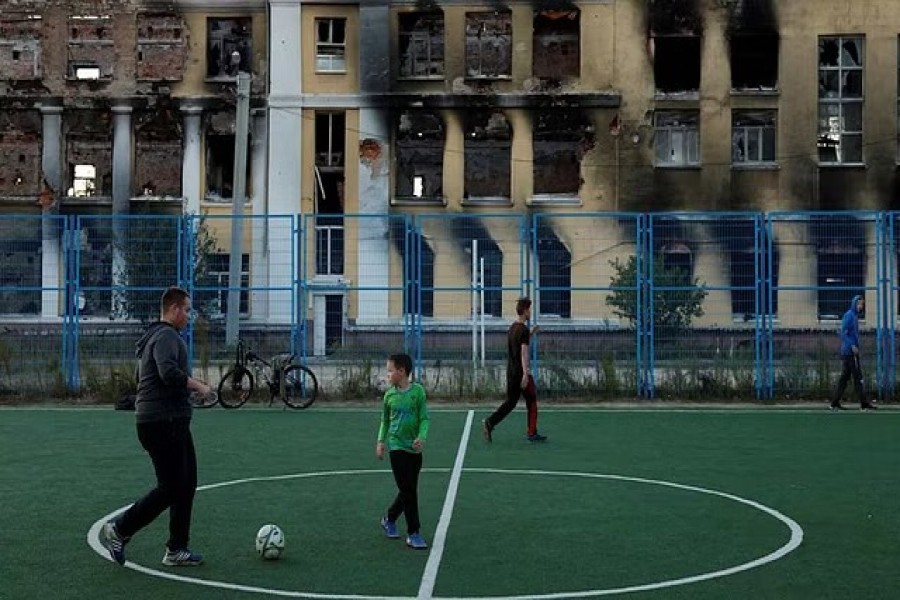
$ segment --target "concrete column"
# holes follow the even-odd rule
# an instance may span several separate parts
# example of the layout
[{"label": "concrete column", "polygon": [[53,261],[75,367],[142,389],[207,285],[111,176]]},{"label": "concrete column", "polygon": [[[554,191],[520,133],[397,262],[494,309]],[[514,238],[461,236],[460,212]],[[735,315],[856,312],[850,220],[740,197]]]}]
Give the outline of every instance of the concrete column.
[{"label": "concrete column", "polygon": [[251,115],[251,138],[250,142],[251,180],[250,199],[252,204],[250,270],[250,310],[253,320],[265,320],[268,316],[269,302],[267,261],[269,257],[267,250],[268,243],[267,202],[266,194],[267,174],[267,122],[265,110],[252,110]]},{"label": "concrete column", "polygon": [[[302,171],[301,155],[302,117],[300,113],[302,60],[301,0],[271,0],[269,25],[271,84],[268,101],[269,109],[269,130],[278,132],[278,136],[269,136],[267,200],[268,207],[264,214],[295,214],[300,211]],[[268,286],[286,288],[291,286],[295,274],[292,269],[293,240],[290,231],[282,231],[282,225],[272,223],[268,233]],[[291,304],[289,294],[269,294],[268,316],[269,322],[286,323],[291,322]],[[299,318],[305,319],[307,315],[303,314]],[[295,268],[300,269],[297,261]]]},{"label": "concrete column", "polygon": [[202,107],[187,105],[180,108],[183,118],[184,143],[182,177],[182,197],[186,200],[185,211],[189,214],[200,214],[200,204],[203,193],[201,186],[201,173],[204,167],[201,155],[201,127]]},{"label": "concrete column", "polygon": [[[390,172],[391,156],[389,111],[382,109],[365,107],[360,109],[359,126],[361,132],[359,159],[359,214],[387,215],[390,211]],[[358,294],[357,314],[360,323],[385,321],[389,318],[390,254],[389,225],[387,219],[364,218],[360,220],[358,242],[359,287],[365,289]],[[360,45],[360,90],[363,94],[388,92],[390,88],[390,10],[388,4],[366,4],[359,5],[360,37],[367,42]]]},{"label": "concrete column", "polygon": [[61,276],[60,232],[61,228],[58,217],[58,199],[63,196],[62,163],[63,146],[62,141],[62,106],[41,106],[42,120],[42,161],[41,165],[43,177],[53,190],[54,200],[53,204],[43,207],[42,214],[42,305],[41,317],[58,317],[60,313],[60,289],[64,282]]},{"label": "concrete column", "polygon": [[[133,158],[131,117],[132,109],[129,105],[112,106],[113,120],[112,182],[112,213],[113,217],[112,232],[112,285],[116,288],[127,286],[128,282],[125,249],[127,242],[127,221],[123,217],[130,213],[130,201],[132,193],[132,172]],[[123,318],[127,316],[126,295],[122,289],[113,289],[111,313],[114,318]]]}]

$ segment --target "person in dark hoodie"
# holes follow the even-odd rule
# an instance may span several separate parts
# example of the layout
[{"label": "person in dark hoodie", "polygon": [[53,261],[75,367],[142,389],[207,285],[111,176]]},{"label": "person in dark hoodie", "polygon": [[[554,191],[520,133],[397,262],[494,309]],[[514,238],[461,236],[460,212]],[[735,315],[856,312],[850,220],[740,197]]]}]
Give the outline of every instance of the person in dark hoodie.
[{"label": "person in dark hoodie", "polygon": [[209,395],[210,387],[190,375],[187,346],[179,333],[188,323],[192,309],[189,292],[177,287],[171,287],[162,294],[160,321],[151,325],[136,344],[136,354],[139,361],[138,385],[135,408],[137,437],[152,461],[157,481],[157,486],[120,514],[103,525],[100,540],[120,566],[125,564],[125,546],[133,535],[156,519],[164,511],[169,508],[169,537],[162,563],[169,566],[188,566],[202,564],[202,556],[188,549],[192,507],[197,484],[197,468],[195,451],[190,426],[192,410],[189,398],[191,391]]},{"label": "person in dark hoodie", "polygon": [[857,295],[851,299],[850,307],[843,317],[841,322],[840,335],[841,344],[840,351],[843,367],[835,392],[830,405],[832,410],[844,410],[841,400],[849,379],[853,378],[854,390],[862,410],[870,410],[876,407],[867,400],[865,393],[859,355],[859,315],[864,309],[865,304],[863,296]]}]

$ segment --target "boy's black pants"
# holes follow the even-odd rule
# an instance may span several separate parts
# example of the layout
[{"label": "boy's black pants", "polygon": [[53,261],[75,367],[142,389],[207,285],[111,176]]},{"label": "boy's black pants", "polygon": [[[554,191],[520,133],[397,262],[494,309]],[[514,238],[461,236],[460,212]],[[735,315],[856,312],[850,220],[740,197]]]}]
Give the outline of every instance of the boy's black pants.
[{"label": "boy's black pants", "polygon": [[190,417],[137,424],[138,439],[151,458],[155,470],[157,481],[156,487],[139,499],[115,521],[119,535],[130,537],[156,519],[164,510],[169,509],[169,539],[166,546],[171,550],[185,549],[188,545],[193,501],[197,485],[197,468],[195,451],[190,428]]},{"label": "boy's black pants", "polygon": [[421,453],[413,453],[401,450],[391,450],[389,455],[392,472],[399,492],[388,510],[387,515],[388,520],[395,522],[401,514],[405,515],[408,534],[418,533],[420,529],[417,489],[419,476],[422,466],[423,459]]}]

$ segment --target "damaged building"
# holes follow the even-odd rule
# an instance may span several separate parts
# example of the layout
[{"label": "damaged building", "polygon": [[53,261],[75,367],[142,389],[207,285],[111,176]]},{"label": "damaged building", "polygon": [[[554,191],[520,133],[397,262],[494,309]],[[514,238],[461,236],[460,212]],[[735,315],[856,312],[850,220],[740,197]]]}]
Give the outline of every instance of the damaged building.
[{"label": "damaged building", "polygon": [[[407,279],[463,287],[473,280],[472,251],[485,260],[484,280],[493,282],[485,313],[506,320],[523,275],[518,266],[520,231],[513,221],[494,216],[547,214],[529,248],[537,273],[553,291],[538,298],[537,313],[562,319],[590,318],[597,308],[566,288],[610,278],[607,260],[588,271],[582,256],[596,245],[567,215],[665,211],[882,210],[898,208],[897,140],[900,4],[881,0],[874,11],[842,0],[820,0],[813,12],[801,1],[749,0],[539,0],[462,4],[454,2],[339,3],[292,0],[20,1],[0,12],[0,210],[6,213],[121,214],[140,212],[230,214],[235,164],[235,79],[239,70],[253,74],[246,212],[255,216],[301,214],[308,232],[310,319],[317,321],[318,350],[340,342],[341,325],[394,322],[413,311],[428,317],[463,318],[468,309],[464,294],[413,300],[401,293]],[[715,260],[746,261],[753,248],[723,245],[715,231],[707,231],[708,247],[679,235],[660,244],[661,253],[703,279],[741,287],[742,275]],[[290,285],[290,276],[270,258],[291,252],[290,241],[249,228],[245,232],[247,253],[243,276],[260,288]],[[261,293],[241,297],[247,319],[289,321],[291,306]],[[837,253],[834,243],[808,243],[812,254],[776,262],[796,280],[798,263],[808,266],[810,286],[818,280],[817,254]],[[428,219],[413,233],[372,217],[434,214],[463,219],[450,225]],[[751,301],[737,292],[706,315],[746,316]],[[216,220],[217,264],[227,264],[229,225]],[[59,263],[45,245],[43,281],[59,280]],[[621,226],[603,230],[611,244],[634,242]],[[59,307],[44,303],[43,315],[59,315]]]}]

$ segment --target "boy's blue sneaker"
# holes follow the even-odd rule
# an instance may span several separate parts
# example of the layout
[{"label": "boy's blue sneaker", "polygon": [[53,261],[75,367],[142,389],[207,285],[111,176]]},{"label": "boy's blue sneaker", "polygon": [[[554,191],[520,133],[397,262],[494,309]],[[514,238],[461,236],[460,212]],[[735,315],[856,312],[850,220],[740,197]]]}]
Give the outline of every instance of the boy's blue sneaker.
[{"label": "boy's blue sneaker", "polygon": [[545,442],[547,439],[547,437],[536,432],[533,434],[527,435],[526,438],[529,442]]},{"label": "boy's blue sneaker", "polygon": [[184,549],[173,551],[167,548],[166,552],[162,560],[162,564],[169,566],[197,566],[203,564],[203,559],[201,555],[186,548]]},{"label": "boy's blue sneaker", "polygon": [[109,521],[104,524],[100,534],[100,542],[109,552],[112,559],[120,565],[124,565],[126,561],[125,557],[124,548],[130,538],[124,537],[119,534],[114,521]]},{"label": "boy's blue sneaker", "polygon": [[389,521],[386,516],[381,518],[381,525],[386,537],[392,539],[397,539],[400,537],[397,529],[396,522]]},{"label": "boy's blue sneaker", "polygon": [[411,548],[416,549],[426,549],[428,548],[427,544],[423,538],[420,533],[415,533],[409,535],[406,540],[406,544]]}]

